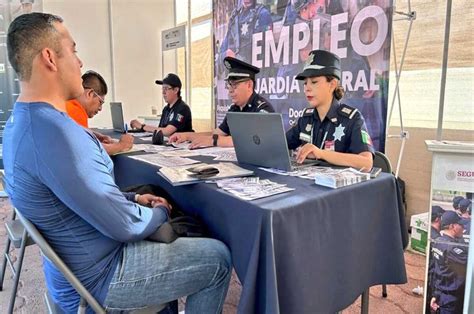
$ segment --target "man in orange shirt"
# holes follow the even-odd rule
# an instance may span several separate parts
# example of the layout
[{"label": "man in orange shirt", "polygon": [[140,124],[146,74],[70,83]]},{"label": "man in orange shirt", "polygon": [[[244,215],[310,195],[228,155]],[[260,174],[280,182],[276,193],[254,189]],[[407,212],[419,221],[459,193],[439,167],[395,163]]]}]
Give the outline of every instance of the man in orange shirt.
[{"label": "man in orange shirt", "polygon": [[[81,96],[66,103],[66,109],[69,116],[80,125],[88,129],[88,119],[93,117],[102,110],[102,105],[104,102],[104,98],[107,93],[107,84],[101,75],[94,71],[88,71],[82,75],[84,92]],[[133,145],[133,136],[129,134],[123,134],[118,142],[114,142],[112,138],[97,132],[93,132],[102,144],[109,155],[112,155],[121,152],[130,150]]]}]

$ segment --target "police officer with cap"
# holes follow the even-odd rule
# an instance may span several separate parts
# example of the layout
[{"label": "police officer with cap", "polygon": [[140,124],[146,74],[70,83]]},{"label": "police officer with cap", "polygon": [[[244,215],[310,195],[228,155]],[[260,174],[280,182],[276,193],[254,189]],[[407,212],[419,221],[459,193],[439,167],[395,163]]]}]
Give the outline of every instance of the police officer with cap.
[{"label": "police officer with cap", "polygon": [[466,243],[469,243],[470,237],[471,216],[472,203],[471,200],[467,199],[462,199],[459,203],[459,211],[461,214],[461,223],[463,224],[464,230],[463,238]]},{"label": "police officer with cap", "polygon": [[150,132],[161,131],[164,136],[169,136],[177,132],[193,132],[192,123],[192,117],[190,107],[181,99],[181,88],[182,86],[181,81],[178,76],[170,72],[163,80],[156,80],[155,83],[162,86],[162,92],[163,98],[167,104],[163,109],[159,125],[158,127],[144,124],[137,120],[132,120],[130,124],[132,128],[141,130],[144,132]]},{"label": "police officer with cap", "polygon": [[459,205],[460,201],[464,199],[464,197],[462,196],[455,196],[452,201],[452,205],[454,209],[454,210],[458,211],[459,209]]},{"label": "police officer with cap", "polygon": [[446,211],[441,218],[441,228],[443,231],[442,235],[433,243],[431,251],[434,268],[430,285],[432,289],[432,295],[430,301],[430,306],[431,310],[441,313],[461,313],[463,308],[467,258],[468,254],[468,245],[459,242],[463,234],[463,227],[461,223],[461,218],[453,211]]},{"label": "police officer with cap", "polygon": [[355,108],[339,103],[344,93],[344,89],[340,85],[341,74],[340,59],[333,53],[322,50],[315,50],[310,53],[303,70],[295,79],[304,80],[304,92],[309,104],[295,126],[288,130],[286,134],[289,149],[298,149],[297,161],[302,162],[307,158],[322,159],[334,165],[348,166],[369,171],[372,167],[374,149],[363,118],[360,112]]},{"label": "police officer with cap", "polygon": [[[237,59],[227,56],[224,60],[224,65],[228,70],[228,74],[226,78],[226,87],[232,102],[229,112],[274,112],[272,105],[264,98],[258,95],[254,90],[255,84],[255,75],[259,72],[259,68]],[[213,146],[231,147],[233,144],[229,127],[227,123],[227,117],[225,117],[221,124],[211,134],[205,133],[194,133],[196,134],[186,133],[176,134],[170,138],[170,142],[177,142],[192,141],[190,148]]]},{"label": "police officer with cap", "polygon": [[432,206],[431,217],[431,234],[430,239],[435,239],[441,236],[440,232],[441,228],[441,218],[445,211],[442,207],[438,206]]}]

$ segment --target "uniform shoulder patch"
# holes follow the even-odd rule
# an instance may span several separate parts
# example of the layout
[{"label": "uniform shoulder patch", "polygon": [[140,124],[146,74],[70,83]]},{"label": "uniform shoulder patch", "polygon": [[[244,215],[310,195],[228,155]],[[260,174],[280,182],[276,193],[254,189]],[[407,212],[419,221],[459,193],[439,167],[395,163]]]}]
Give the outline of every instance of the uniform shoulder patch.
[{"label": "uniform shoulder patch", "polygon": [[303,113],[303,116],[310,116],[314,114],[314,108],[306,108]]},{"label": "uniform shoulder patch", "polygon": [[266,105],[266,102],[262,100],[257,100],[257,108],[259,108],[263,106],[265,103]]},{"label": "uniform shoulder patch", "polygon": [[338,113],[341,115],[350,119],[352,119],[358,111],[357,109],[347,105],[343,104],[342,104],[339,106]]},{"label": "uniform shoulder patch", "polygon": [[453,251],[455,253],[458,255],[463,253],[464,251],[462,249],[458,248],[454,248]]}]

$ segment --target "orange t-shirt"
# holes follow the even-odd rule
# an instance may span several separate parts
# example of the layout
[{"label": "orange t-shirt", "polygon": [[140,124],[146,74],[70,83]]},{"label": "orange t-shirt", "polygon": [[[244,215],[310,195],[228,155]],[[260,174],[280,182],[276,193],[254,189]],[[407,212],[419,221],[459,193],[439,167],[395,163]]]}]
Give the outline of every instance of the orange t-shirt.
[{"label": "orange t-shirt", "polygon": [[82,126],[86,128],[88,128],[88,118],[87,113],[83,107],[78,101],[74,99],[66,102],[66,106],[67,114],[77,123]]}]

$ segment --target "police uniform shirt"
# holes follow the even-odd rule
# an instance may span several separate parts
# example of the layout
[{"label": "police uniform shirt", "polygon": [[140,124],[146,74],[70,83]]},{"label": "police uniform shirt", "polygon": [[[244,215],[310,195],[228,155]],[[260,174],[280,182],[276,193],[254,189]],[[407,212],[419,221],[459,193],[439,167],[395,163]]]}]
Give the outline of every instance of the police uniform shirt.
[{"label": "police uniform shirt", "polygon": [[432,225],[431,227],[431,238],[432,240],[436,239],[441,236],[440,232],[435,228]]},{"label": "police uniform shirt", "polygon": [[169,125],[171,125],[177,128],[177,132],[189,132],[193,131],[192,126],[192,118],[190,109],[188,105],[187,105],[180,97],[172,107],[168,104],[163,108],[159,126],[163,128]]},{"label": "police uniform shirt", "polygon": [[434,267],[432,275],[432,283],[433,295],[437,300],[438,305],[442,307],[452,307],[459,303],[462,307],[462,301],[464,294],[464,290],[468,252],[468,247],[459,243],[454,239],[447,235],[442,235],[433,243],[431,253],[434,260]]},{"label": "police uniform shirt", "polygon": [[344,153],[349,153],[358,154],[362,152],[369,152],[374,153],[374,149],[363,118],[358,110],[347,105],[341,104],[334,98],[330,108],[325,117],[321,122],[316,108],[309,108],[305,109],[303,116],[299,118],[297,124],[287,131],[286,136],[289,149],[295,149],[300,146],[307,143],[311,143],[319,148]]},{"label": "police uniform shirt", "polygon": [[[228,112],[274,112],[273,106],[264,98],[259,95],[254,91],[248,102],[241,111],[240,107],[234,104],[229,108]],[[227,121],[227,115],[219,126],[220,130],[229,135],[231,135],[229,127]]]}]

